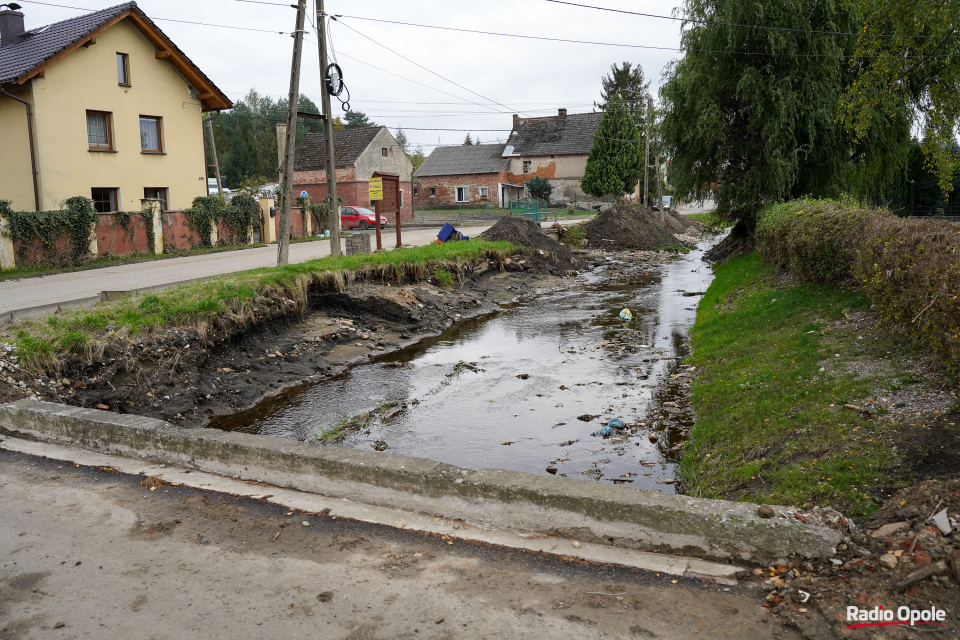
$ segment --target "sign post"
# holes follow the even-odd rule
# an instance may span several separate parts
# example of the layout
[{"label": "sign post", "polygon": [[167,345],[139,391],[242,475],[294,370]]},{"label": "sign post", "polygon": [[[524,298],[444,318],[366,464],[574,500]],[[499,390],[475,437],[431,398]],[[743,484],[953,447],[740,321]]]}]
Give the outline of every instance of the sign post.
[{"label": "sign post", "polygon": [[[372,201],[379,201],[383,200],[383,189],[382,178],[376,177],[368,180],[369,199]],[[380,216],[379,212],[375,212],[376,246],[377,251],[383,251],[382,242]]]}]

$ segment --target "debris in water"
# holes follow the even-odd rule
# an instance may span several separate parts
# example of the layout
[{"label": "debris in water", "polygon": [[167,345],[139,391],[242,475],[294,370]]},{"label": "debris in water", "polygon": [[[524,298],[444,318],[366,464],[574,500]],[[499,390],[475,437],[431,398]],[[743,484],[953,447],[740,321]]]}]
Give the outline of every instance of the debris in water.
[{"label": "debris in water", "polygon": [[377,440],[370,446],[377,451],[384,451],[389,448],[388,444],[383,440]]}]

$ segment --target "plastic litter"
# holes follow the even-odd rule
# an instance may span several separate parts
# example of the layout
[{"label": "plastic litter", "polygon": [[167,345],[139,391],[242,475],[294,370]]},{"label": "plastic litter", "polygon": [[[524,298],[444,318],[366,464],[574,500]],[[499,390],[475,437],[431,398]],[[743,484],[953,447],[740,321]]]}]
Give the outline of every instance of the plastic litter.
[{"label": "plastic litter", "polygon": [[613,418],[607,422],[607,426],[613,428],[617,429],[621,429],[625,428],[625,423],[621,419],[617,418]]},{"label": "plastic litter", "polygon": [[625,428],[625,424],[620,418],[612,418],[598,431],[592,432],[590,436],[601,436],[605,438],[608,437],[614,433],[614,429],[621,429]]},{"label": "plastic litter", "polygon": [[463,235],[455,229],[455,227],[450,223],[445,223],[441,229],[437,236],[439,243],[449,242],[469,239],[469,237]]},{"label": "plastic litter", "polygon": [[628,308],[624,308],[620,313],[619,316],[622,320],[627,321],[632,320],[632,312]]}]

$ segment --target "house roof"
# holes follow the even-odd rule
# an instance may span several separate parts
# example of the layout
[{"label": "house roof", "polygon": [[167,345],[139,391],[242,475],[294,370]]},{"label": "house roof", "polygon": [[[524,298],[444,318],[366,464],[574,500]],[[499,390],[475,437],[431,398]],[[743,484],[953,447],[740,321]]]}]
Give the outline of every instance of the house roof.
[{"label": "house roof", "polygon": [[[333,140],[335,152],[336,167],[341,168],[353,165],[375,138],[386,127],[376,126],[335,131]],[[325,152],[325,136],[323,132],[307,134],[303,140],[295,147],[294,171],[309,171],[322,170],[326,169]]]},{"label": "house roof", "polygon": [[508,161],[502,157],[505,144],[480,144],[436,147],[414,174],[418,178],[433,176],[497,173],[504,169]]},{"label": "house roof", "polygon": [[23,84],[72,51],[94,39],[96,35],[123,19],[130,19],[158,49],[157,57],[169,61],[197,91],[204,111],[232,108],[233,104],[216,86],[137,6],[136,2],[127,2],[98,11],[28,30],[18,38],[18,42],[0,48],[0,85],[13,82]]},{"label": "house roof", "polygon": [[506,144],[508,148],[513,146],[512,155],[533,156],[557,154],[588,154],[593,144],[593,140],[603,113],[585,113],[533,118],[517,119]]}]

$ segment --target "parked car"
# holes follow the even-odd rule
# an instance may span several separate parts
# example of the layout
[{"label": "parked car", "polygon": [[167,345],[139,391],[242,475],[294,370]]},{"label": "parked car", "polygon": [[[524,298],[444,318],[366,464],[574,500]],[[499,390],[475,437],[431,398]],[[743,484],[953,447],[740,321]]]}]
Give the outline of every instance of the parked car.
[{"label": "parked car", "polygon": [[[373,228],[376,223],[377,216],[375,212],[367,208],[352,206],[341,206],[340,210],[341,222],[341,227],[366,229]],[[379,217],[381,228],[387,227],[387,218],[382,215]]]},{"label": "parked car", "polygon": [[[672,200],[672,196],[662,196],[664,211],[671,212]],[[652,204],[652,209],[655,211],[660,211],[659,202],[655,199]]]}]

